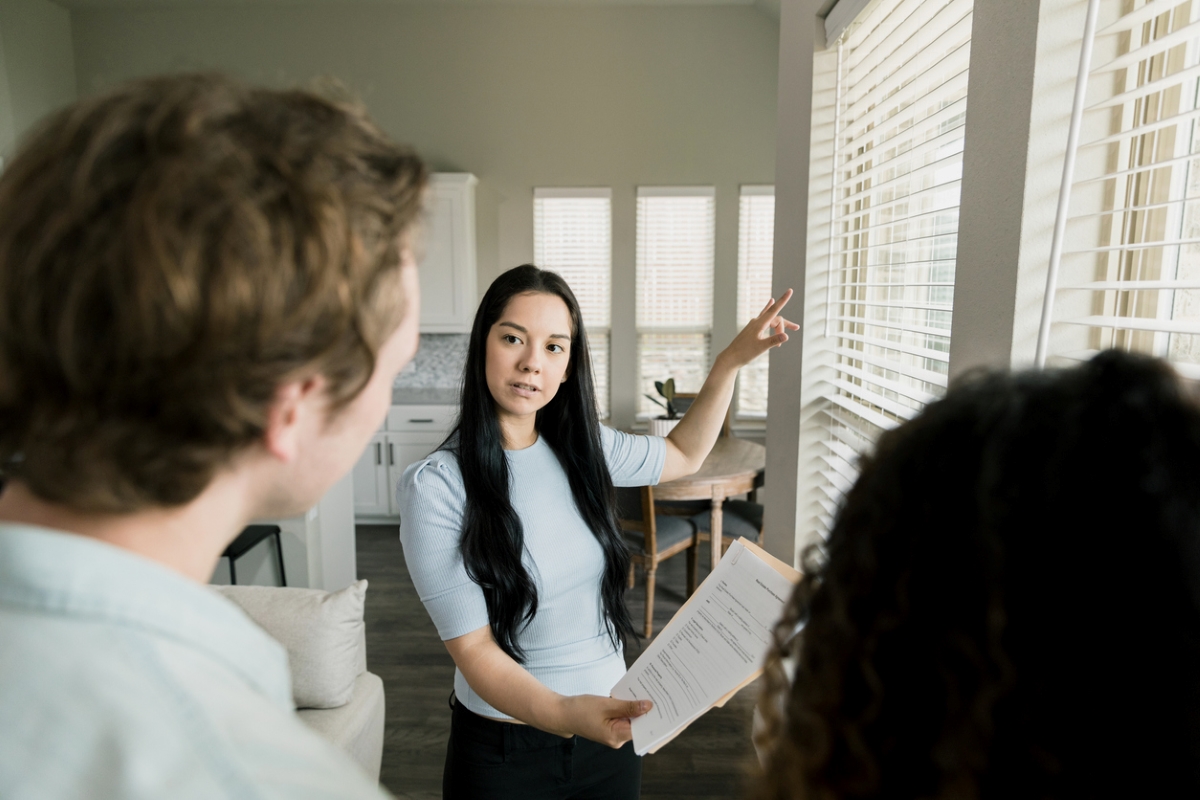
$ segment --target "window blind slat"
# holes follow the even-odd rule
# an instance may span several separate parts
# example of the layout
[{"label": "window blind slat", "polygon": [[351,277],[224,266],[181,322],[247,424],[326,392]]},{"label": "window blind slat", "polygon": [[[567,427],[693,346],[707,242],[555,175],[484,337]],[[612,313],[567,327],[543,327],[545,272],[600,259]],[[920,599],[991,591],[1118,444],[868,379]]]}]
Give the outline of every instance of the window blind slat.
[{"label": "window blind slat", "polygon": [[1068,221],[1075,221],[1092,220],[1099,217],[1111,216],[1117,214],[1146,211],[1169,208],[1200,200],[1200,194],[1188,196],[1151,204],[1116,207],[1113,208],[1081,213],[1070,217]]},{"label": "window blind slat", "polygon": [[1082,255],[1118,251],[1133,251],[1149,249],[1160,249],[1174,247],[1188,246],[1200,244],[1200,239],[1187,239],[1174,241],[1155,241],[1131,242],[1124,244],[1072,250],[1064,253],[1064,255]]},{"label": "window blind slat", "polygon": [[[897,342],[868,337],[843,331],[836,334],[836,338],[886,350],[948,364],[948,352],[917,347]],[[902,371],[901,365],[897,362],[897,371]]]},{"label": "window blind slat", "polygon": [[1189,0],[1173,3],[1157,0],[1157,2],[1148,3],[1137,10],[1124,15],[1096,33],[1097,37],[1114,35],[1132,30],[1146,22],[1186,4]]},{"label": "window blind slat", "polygon": [[829,401],[860,417],[883,430],[887,430],[898,425],[897,421],[878,412],[849,397],[837,394],[831,394],[827,397]]},{"label": "window blind slat", "polygon": [[[860,350],[851,350],[847,348],[835,348],[835,354],[850,360],[857,361],[882,369],[896,371],[896,365],[894,361],[889,361],[885,359]],[[907,376],[942,389],[947,387],[948,380],[946,374],[923,369],[909,365],[904,372]]]},{"label": "window blind slat", "polygon": [[936,395],[915,386],[911,386],[843,364],[839,366],[839,370],[842,374],[857,378],[865,383],[875,385],[899,395],[909,398],[923,405],[936,400]]},{"label": "window blind slat", "polygon": [[1067,324],[1088,326],[1094,328],[1112,328],[1116,329],[1196,335],[1200,334],[1200,319],[1186,320],[1175,320],[1118,316],[1089,316],[1073,319],[1068,319],[1061,321]]},{"label": "window blind slat", "polygon": [[[832,321],[860,326],[867,328],[880,328],[920,334],[921,336],[949,339],[951,329],[917,325],[900,320],[891,320],[879,318],[865,317],[831,316]],[[850,303],[842,303],[846,305]]]},{"label": "window blind slat", "polygon": [[1080,179],[1075,182],[1076,186],[1095,182],[1111,180],[1119,177],[1149,173],[1179,164],[1200,159],[1200,153],[1186,154],[1167,159],[1160,160],[1137,166],[1115,171],[1089,178]]},{"label": "window blind slat", "polygon": [[[898,206],[911,206],[916,199],[924,200],[926,195],[936,194],[935,201],[943,204],[932,208],[918,209],[923,212],[957,210],[961,178],[955,180],[921,189],[871,206],[853,213],[857,216],[881,216],[884,211],[894,212]],[[839,208],[843,209],[843,214],[849,215],[850,200],[860,196],[857,194],[849,198],[838,197],[834,199],[835,210]],[[846,219],[839,218],[839,224],[846,224]],[[850,231],[844,235],[849,235],[854,231]],[[954,198],[949,202],[945,202],[950,198]]]},{"label": "window blind slat", "polygon": [[1176,46],[1184,44],[1200,35],[1200,25],[1193,23],[1152,41],[1091,70],[1093,75],[1122,70],[1163,53]]},{"label": "window blind slat", "polygon": [[1144,291],[1167,290],[1200,290],[1200,280],[1176,280],[1144,281],[1131,280],[1127,281],[1100,281],[1072,286],[1060,286],[1061,291],[1075,290],[1092,291]]},{"label": "window blind slat", "polygon": [[[940,155],[934,160],[924,163],[907,159],[895,158],[878,167],[847,176],[839,184],[839,200],[844,203],[865,195],[878,193],[905,179],[922,178],[932,173],[937,179],[942,174],[935,186],[958,180],[962,176],[959,170],[947,170],[947,166],[960,165],[964,139],[962,135],[963,126],[959,124],[949,132],[953,134],[936,149]],[[921,155],[926,152],[916,148]],[[947,172],[954,177],[946,177]],[[862,186],[857,189],[853,186]]]},{"label": "window blind slat", "polygon": [[1170,117],[1141,125],[1092,141],[1080,145],[1080,149],[1111,144],[1117,142],[1128,142],[1139,136],[1161,130],[1173,128],[1182,123],[1200,118],[1200,111],[1193,110]]},{"label": "window blind slat", "polygon": [[[1162,92],[1173,87],[1180,85],[1200,74],[1200,65],[1167,75],[1159,79],[1119,94],[1106,98],[1086,107],[1085,111],[1093,111],[1120,106],[1138,99]],[[1195,35],[1200,36],[1200,29]],[[1134,128],[1131,132],[1138,130]]]}]

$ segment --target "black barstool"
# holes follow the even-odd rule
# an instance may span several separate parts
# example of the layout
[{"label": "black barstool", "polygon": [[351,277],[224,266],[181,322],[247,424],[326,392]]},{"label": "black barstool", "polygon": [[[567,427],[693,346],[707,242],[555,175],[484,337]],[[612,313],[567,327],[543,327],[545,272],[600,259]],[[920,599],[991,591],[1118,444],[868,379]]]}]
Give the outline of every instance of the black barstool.
[{"label": "black barstool", "polygon": [[246,527],[230,545],[223,551],[222,556],[229,559],[230,573],[230,584],[236,585],[235,561],[265,539],[273,536],[275,541],[275,548],[277,556],[281,586],[287,586],[281,542],[281,528],[276,525],[251,525]]}]

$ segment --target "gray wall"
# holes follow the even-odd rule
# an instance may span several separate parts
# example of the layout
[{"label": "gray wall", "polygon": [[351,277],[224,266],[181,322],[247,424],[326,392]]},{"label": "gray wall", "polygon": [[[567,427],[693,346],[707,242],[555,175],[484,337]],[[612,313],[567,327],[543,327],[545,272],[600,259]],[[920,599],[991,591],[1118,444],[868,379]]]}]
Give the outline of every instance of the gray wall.
[{"label": "gray wall", "polygon": [[776,103],[779,29],[777,21],[753,7],[691,7],[399,6],[357,5],[345,7],[247,7],[81,10],[72,13],[78,86],[88,93],[129,77],[171,70],[218,68],[266,85],[296,85],[322,75],[337,78],[365,101],[374,117],[396,138],[413,144],[437,169],[471,171],[480,178],[477,201],[479,285],[481,292],[501,270],[532,259],[532,191],[535,186],[612,186],[614,227],[613,422],[632,424],[636,397],[634,309],[635,186],[713,184],[717,189],[717,263],[714,353],[735,334],[738,184],[774,182]]},{"label": "gray wall", "polygon": [[71,18],[67,10],[47,0],[0,0],[0,157],[8,157],[16,140],[34,123],[47,113],[75,99],[76,85]]}]

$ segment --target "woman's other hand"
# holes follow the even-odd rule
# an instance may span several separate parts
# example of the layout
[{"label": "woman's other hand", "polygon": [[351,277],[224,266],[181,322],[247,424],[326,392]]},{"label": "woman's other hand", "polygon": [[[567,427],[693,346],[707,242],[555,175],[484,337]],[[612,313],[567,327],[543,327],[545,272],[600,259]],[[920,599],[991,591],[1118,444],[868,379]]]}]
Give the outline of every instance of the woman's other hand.
[{"label": "woman's other hand", "polygon": [[620,700],[592,695],[580,695],[562,697],[562,730],[617,749],[632,739],[631,719],[647,713],[653,706],[649,700],[636,701]]},{"label": "woman's other hand", "polygon": [[800,326],[779,315],[792,296],[793,291],[789,288],[778,300],[772,299],[768,301],[759,315],[750,321],[723,352],[720,357],[727,359],[729,366],[736,369],[748,364],[763,353],[788,341],[788,330],[798,330]]}]

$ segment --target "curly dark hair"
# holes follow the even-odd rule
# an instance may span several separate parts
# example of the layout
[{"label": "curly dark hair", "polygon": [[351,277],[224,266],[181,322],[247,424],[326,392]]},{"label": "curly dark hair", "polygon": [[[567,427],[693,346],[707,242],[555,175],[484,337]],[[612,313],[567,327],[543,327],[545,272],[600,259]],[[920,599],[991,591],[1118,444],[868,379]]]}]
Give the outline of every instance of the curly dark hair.
[{"label": "curly dark hair", "polygon": [[[1200,796],[1200,407],[1166,362],[1109,350],[1076,368],[1044,372],[974,374],[910,422],[883,435],[845,500],[826,544],[805,552],[805,573],[778,628],[760,708],[767,722],[768,765],[758,793],[761,798],[887,798],[893,800]],[[784,674],[784,657],[796,663],[793,681]]]}]

